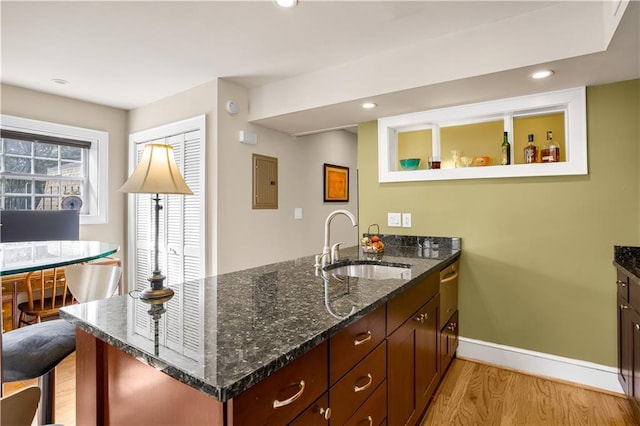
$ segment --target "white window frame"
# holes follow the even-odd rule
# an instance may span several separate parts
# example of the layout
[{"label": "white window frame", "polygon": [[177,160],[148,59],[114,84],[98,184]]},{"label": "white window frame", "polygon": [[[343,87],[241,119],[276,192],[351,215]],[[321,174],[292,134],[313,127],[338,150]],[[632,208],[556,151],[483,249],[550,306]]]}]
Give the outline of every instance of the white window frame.
[{"label": "white window frame", "polygon": [[[378,119],[378,182],[391,182],[516,177],[568,175],[588,175],[586,121],[586,88],[581,87],[570,89],[459,106],[425,111]],[[491,120],[504,120],[504,129],[512,136],[513,118],[538,113],[545,113],[551,111],[563,111],[565,115],[565,136],[566,161],[554,163],[514,164],[506,166],[466,167],[429,170],[398,170],[398,133],[430,128],[433,132],[432,137],[432,152],[436,155],[440,154],[439,128],[449,126],[476,123]]]},{"label": "white window frame", "polygon": [[3,129],[7,129],[36,134],[88,141],[91,145],[88,155],[88,162],[89,170],[87,190],[84,200],[89,206],[87,214],[80,214],[80,225],[95,224],[108,224],[108,153],[109,137],[108,132],[71,126],[7,115],[0,115],[0,124]]}]

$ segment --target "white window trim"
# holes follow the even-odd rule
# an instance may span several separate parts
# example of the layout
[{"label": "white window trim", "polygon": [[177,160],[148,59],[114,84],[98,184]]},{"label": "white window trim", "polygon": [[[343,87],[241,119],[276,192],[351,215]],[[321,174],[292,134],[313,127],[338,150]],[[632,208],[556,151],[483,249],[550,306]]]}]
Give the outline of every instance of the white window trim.
[{"label": "white window trim", "polygon": [[80,215],[80,225],[95,224],[108,224],[108,151],[109,137],[108,132],[71,126],[48,122],[6,115],[0,115],[0,125],[5,129],[87,141],[91,143],[91,147],[89,151],[89,172],[87,190],[85,201],[89,203],[89,213]]},{"label": "white window trim", "polygon": [[[516,177],[567,175],[588,175],[586,121],[586,88],[580,87],[558,91],[438,109],[382,118],[378,119],[378,182],[390,182]],[[437,130],[441,127],[504,119],[505,130],[512,134],[511,122],[514,115],[522,116],[532,112],[549,110],[565,111],[565,145],[567,161],[555,163],[513,164],[506,166],[471,167],[431,170],[398,170],[397,135],[399,131],[403,132],[430,128]],[[434,155],[439,155],[439,132],[434,130],[432,137]]]}]

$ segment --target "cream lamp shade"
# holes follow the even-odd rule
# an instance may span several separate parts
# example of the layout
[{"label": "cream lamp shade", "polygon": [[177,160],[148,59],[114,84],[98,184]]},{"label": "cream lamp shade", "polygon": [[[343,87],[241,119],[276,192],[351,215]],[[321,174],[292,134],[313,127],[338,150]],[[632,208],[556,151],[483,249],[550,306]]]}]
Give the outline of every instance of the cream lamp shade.
[{"label": "cream lamp shade", "polygon": [[119,190],[122,192],[131,193],[170,194],[193,194],[185,182],[177,166],[174,158],[173,149],[170,145],[160,144],[147,144],[144,148],[142,158],[129,178]]}]

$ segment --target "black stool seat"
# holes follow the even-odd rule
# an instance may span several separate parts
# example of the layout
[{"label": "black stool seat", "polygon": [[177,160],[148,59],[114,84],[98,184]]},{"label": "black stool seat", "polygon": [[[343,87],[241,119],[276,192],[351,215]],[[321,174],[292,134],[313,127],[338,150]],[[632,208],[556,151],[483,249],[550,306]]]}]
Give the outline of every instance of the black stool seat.
[{"label": "black stool seat", "polygon": [[37,378],[49,372],[61,361],[75,350],[75,326],[62,319],[58,319],[27,326],[3,334],[2,353],[2,368],[3,380],[9,382]]}]

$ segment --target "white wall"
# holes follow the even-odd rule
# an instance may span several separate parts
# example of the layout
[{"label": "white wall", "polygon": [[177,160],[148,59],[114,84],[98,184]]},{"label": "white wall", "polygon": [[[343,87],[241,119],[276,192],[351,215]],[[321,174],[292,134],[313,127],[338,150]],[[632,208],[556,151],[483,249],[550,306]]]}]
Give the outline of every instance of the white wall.
[{"label": "white wall", "polygon": [[[325,219],[330,212],[339,208],[345,208],[357,215],[357,139],[354,134],[344,131],[336,131],[298,138],[248,123],[248,90],[225,80],[219,80],[218,91],[218,163],[219,181],[215,195],[218,199],[218,272],[223,273],[318,253],[322,251]],[[252,183],[252,153],[278,158],[279,207],[272,210],[255,210],[251,209]],[[323,203],[323,162],[350,167],[350,199],[348,203]],[[358,232],[345,217],[337,217],[333,222],[332,234],[334,242],[343,241],[349,245],[357,244]],[[242,144],[237,140],[240,129],[258,134],[257,145]],[[224,107],[227,100],[235,100],[239,107],[239,114],[229,115]],[[303,208],[303,220],[294,220],[294,210],[297,206]]]},{"label": "white wall", "polygon": [[[217,183],[217,100],[217,81],[212,81],[137,109],[131,110],[129,114],[129,134],[205,114],[206,116],[206,130],[205,134],[206,156],[205,184],[206,188],[206,249],[207,256],[205,269],[208,276],[216,273],[216,261],[217,249],[215,243],[217,237],[215,224],[217,220],[217,198],[214,193]],[[127,155],[123,157],[124,164],[128,164]]]},{"label": "white wall", "polygon": [[[244,88],[224,80],[217,80],[131,111],[129,117],[129,133],[136,132],[206,113],[206,141],[207,275],[214,275],[322,252],[324,219],[333,210],[344,207],[357,215],[357,141],[355,135],[344,131],[338,131],[312,136],[297,138],[259,126],[248,123],[248,91]],[[251,205],[252,179],[252,153],[277,157],[279,170],[279,208],[275,210],[252,210]],[[350,203],[323,203],[323,189],[322,166],[324,162],[350,167]],[[333,242],[344,241],[349,245],[357,244],[358,233],[343,216],[333,220]],[[238,130],[252,131],[258,135],[258,145],[245,145],[238,141]],[[231,99],[236,100],[240,110],[237,115],[227,114],[224,103]],[[303,220],[294,220],[294,207],[303,207]]]}]

